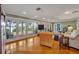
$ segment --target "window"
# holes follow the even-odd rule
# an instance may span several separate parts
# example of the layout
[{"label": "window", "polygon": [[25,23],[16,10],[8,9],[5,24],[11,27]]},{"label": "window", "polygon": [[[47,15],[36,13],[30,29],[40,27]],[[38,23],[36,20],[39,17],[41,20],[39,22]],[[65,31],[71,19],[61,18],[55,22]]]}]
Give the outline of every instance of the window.
[{"label": "window", "polygon": [[37,33],[38,31],[38,25],[35,21],[33,24],[34,29],[34,33]]},{"label": "window", "polygon": [[21,35],[22,35],[22,23],[21,21],[18,25],[18,34]]},{"label": "window", "polygon": [[27,34],[33,34],[33,28],[34,30],[33,26],[33,23],[31,22],[27,24]]},{"label": "window", "polygon": [[15,37],[17,35],[16,30],[16,22],[12,21],[13,20],[8,20],[6,23],[6,35],[7,39]]},{"label": "window", "polygon": [[19,20],[21,19],[17,20],[17,18],[10,17],[6,17],[6,38],[8,39],[12,38],[10,39],[23,35],[24,35],[28,34],[26,35],[30,34],[34,34],[38,32],[38,25],[36,21],[31,20],[27,22],[24,20]]},{"label": "window", "polygon": [[23,26],[22,27],[22,31],[25,36],[26,32],[26,23],[23,22],[22,24]]},{"label": "window", "polygon": [[54,32],[57,32],[62,30],[62,23],[55,23],[54,26]]}]

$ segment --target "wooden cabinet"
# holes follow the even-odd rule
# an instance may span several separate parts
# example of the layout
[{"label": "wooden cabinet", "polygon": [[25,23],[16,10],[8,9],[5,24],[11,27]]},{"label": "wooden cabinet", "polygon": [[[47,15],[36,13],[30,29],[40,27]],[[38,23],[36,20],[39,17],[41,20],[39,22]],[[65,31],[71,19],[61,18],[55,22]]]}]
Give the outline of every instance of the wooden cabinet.
[{"label": "wooden cabinet", "polygon": [[52,47],[53,40],[52,35],[53,37],[53,33],[51,32],[41,32],[40,34],[39,32],[40,44],[42,45],[49,46],[47,47]]}]

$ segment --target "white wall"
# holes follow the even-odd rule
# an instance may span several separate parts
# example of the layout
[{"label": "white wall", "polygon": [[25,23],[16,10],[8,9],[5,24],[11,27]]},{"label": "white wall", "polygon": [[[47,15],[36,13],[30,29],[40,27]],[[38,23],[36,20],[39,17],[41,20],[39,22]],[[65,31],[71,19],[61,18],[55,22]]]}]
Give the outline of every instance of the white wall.
[{"label": "white wall", "polygon": [[79,31],[79,18],[76,23],[77,29],[78,33]]}]

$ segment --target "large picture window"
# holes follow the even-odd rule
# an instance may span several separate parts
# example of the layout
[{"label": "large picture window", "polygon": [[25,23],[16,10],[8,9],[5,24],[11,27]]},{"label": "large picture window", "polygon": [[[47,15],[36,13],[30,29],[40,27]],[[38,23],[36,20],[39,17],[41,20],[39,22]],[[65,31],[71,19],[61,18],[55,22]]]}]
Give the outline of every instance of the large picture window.
[{"label": "large picture window", "polygon": [[27,34],[33,34],[34,26],[33,28],[33,23],[31,22],[27,24]]},{"label": "large picture window", "polygon": [[[26,19],[24,20],[19,19],[21,18],[8,17],[6,17],[6,37],[7,39],[11,39],[16,37],[30,34],[36,34],[38,31],[38,22],[37,21],[29,20],[28,23]],[[18,19],[18,20],[17,21],[17,19]]]},{"label": "large picture window", "polygon": [[16,30],[16,22],[12,21],[13,20],[8,20],[6,23],[6,37],[7,39],[15,37],[17,35]]}]

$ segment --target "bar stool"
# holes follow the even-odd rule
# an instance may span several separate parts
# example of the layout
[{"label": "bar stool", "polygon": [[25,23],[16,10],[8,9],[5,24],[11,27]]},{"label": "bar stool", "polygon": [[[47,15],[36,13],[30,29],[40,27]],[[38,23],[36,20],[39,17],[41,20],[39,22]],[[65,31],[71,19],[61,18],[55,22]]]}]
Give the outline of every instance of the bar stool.
[{"label": "bar stool", "polygon": [[64,35],[60,34],[59,39],[59,47],[61,48],[63,46],[67,47],[69,50],[69,37],[65,37]]}]

